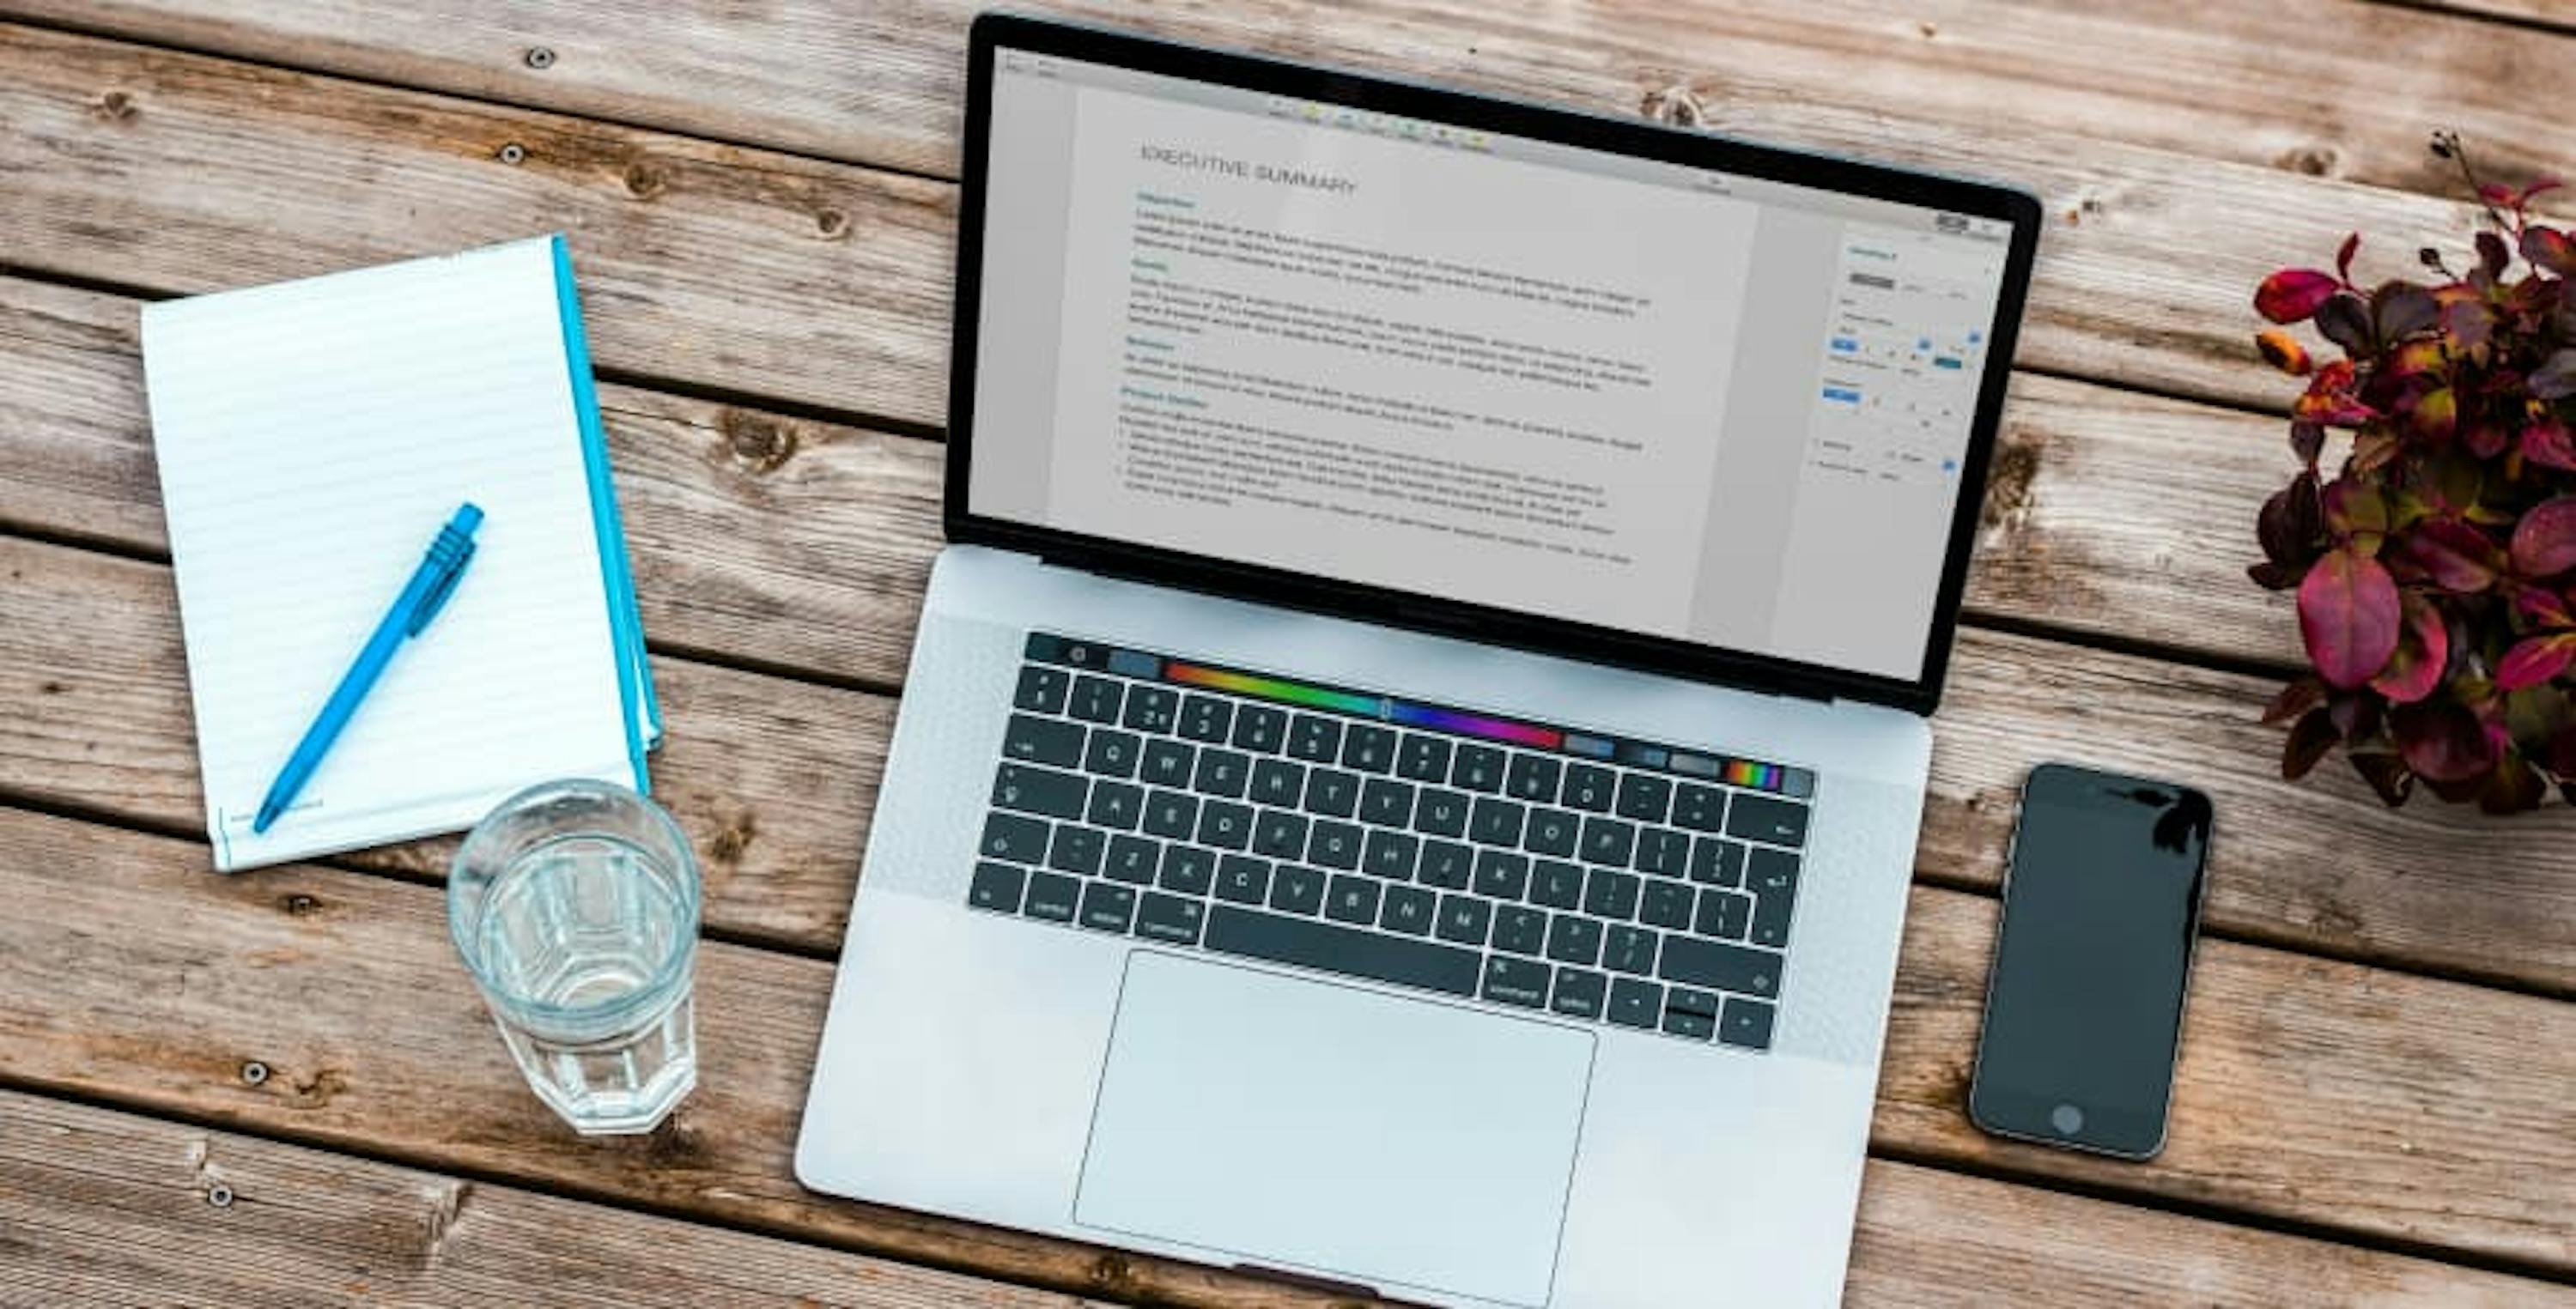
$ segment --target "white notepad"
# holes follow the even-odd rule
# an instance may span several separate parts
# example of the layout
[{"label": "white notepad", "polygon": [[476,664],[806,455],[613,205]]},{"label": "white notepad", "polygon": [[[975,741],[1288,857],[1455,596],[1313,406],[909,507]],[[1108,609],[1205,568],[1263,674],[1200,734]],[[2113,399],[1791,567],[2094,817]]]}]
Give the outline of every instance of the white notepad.
[{"label": "white notepad", "polygon": [[[544,780],[585,776],[645,789],[644,753],[660,736],[566,254],[560,237],[149,306],[141,314],[147,388],[180,603],[211,841],[218,867],[229,870],[462,829],[515,790]],[[251,823],[277,774],[448,518],[468,500],[486,511],[473,558],[449,602],[422,635],[405,643],[287,812],[263,835]]]}]

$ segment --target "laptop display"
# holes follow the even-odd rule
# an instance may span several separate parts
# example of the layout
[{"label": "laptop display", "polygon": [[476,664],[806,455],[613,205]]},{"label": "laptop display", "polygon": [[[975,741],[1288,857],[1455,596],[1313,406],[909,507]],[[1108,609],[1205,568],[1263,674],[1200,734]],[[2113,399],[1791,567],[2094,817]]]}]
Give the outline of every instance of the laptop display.
[{"label": "laptop display", "polygon": [[976,518],[1179,552],[1900,684],[1937,679],[1964,541],[1983,387],[2001,387],[1997,332],[2020,298],[2012,221],[1733,171],[1003,46],[995,52],[972,341],[973,456],[965,509]]}]

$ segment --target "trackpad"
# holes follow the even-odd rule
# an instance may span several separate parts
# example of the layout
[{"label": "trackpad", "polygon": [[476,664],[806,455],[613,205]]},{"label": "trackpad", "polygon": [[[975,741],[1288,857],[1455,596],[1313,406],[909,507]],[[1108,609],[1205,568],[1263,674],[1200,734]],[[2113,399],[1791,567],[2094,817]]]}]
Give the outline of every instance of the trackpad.
[{"label": "trackpad", "polygon": [[1593,1037],[1572,1028],[1141,950],[1131,955],[1076,1203],[1075,1220],[1089,1226],[1203,1246],[1247,1262],[1300,1267],[1384,1288],[1425,1288],[1532,1306],[1547,1301],[1590,1071]]}]

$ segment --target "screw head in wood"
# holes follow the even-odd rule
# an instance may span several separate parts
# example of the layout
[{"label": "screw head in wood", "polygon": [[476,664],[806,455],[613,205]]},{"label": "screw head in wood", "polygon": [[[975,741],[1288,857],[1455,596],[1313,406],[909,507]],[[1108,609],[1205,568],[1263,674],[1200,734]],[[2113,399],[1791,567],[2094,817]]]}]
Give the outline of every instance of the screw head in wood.
[{"label": "screw head in wood", "polygon": [[497,153],[497,159],[507,165],[517,165],[523,162],[526,156],[525,148],[517,142],[503,144]]},{"label": "screw head in wood", "polygon": [[230,1207],[234,1200],[234,1194],[227,1185],[219,1182],[209,1186],[206,1192],[207,1202],[212,1206],[220,1209]]},{"label": "screw head in wood", "polygon": [[247,1062],[242,1066],[240,1074],[243,1081],[248,1085],[256,1087],[263,1084],[269,1078],[270,1070],[262,1061],[253,1060]]},{"label": "screw head in wood", "polygon": [[550,68],[556,60],[555,52],[544,46],[534,46],[525,51],[524,60],[528,67],[538,70]]}]

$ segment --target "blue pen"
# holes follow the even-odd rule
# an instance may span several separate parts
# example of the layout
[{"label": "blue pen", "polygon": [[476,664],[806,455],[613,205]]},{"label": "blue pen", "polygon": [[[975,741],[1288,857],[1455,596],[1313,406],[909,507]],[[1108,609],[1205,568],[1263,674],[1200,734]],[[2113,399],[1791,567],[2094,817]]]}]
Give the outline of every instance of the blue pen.
[{"label": "blue pen", "polygon": [[420,565],[309,728],[265,797],[253,826],[254,833],[264,833],[288,807],[406,639],[420,635],[445,604],[475,552],[473,537],[484,515],[476,505],[465,502],[440,531]]}]

